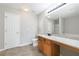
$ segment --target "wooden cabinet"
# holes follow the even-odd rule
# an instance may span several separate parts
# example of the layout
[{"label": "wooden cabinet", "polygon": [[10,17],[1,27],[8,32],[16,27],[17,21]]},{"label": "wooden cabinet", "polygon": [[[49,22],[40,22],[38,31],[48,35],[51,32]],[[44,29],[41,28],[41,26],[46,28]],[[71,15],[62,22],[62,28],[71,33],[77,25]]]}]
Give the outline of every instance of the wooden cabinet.
[{"label": "wooden cabinet", "polygon": [[44,46],[44,54],[50,56],[52,55],[52,51],[54,51],[50,48],[52,47],[46,44]]},{"label": "wooden cabinet", "polygon": [[59,56],[60,54],[60,49],[59,45],[56,45],[53,41],[43,37],[38,36],[38,48],[44,55],[51,56]]},{"label": "wooden cabinet", "polygon": [[38,40],[38,46],[39,50],[43,52],[43,38],[39,37]]}]

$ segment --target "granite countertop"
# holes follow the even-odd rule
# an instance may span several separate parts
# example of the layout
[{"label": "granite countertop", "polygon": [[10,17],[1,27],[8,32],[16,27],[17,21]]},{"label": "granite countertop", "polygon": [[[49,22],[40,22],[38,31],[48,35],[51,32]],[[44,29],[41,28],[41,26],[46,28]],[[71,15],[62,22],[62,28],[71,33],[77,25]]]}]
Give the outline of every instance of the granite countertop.
[{"label": "granite countertop", "polygon": [[42,34],[38,34],[38,36],[41,36],[47,38],[51,40],[65,44],[76,48],[79,48],[79,39],[77,37],[77,39],[70,36],[71,37],[62,35],[57,34],[59,35],[55,34],[50,36]]}]

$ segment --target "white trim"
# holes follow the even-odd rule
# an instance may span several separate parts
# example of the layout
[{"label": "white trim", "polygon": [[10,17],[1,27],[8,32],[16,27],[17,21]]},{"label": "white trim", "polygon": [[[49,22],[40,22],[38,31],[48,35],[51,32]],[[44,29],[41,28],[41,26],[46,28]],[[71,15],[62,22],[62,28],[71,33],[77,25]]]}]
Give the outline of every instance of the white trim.
[{"label": "white trim", "polygon": [[32,44],[32,42],[27,42],[29,43],[21,44],[18,46],[23,46]]},{"label": "white trim", "polygon": [[[32,42],[29,42],[25,44],[21,44],[17,46],[16,47],[22,47],[23,46],[29,45],[32,44]],[[8,48],[3,48],[3,49],[0,49],[0,51],[4,51],[4,50],[7,50]],[[15,48],[15,47],[12,47]],[[9,49],[11,49],[9,48]]]},{"label": "white trim", "polygon": [[0,49],[0,51],[3,51],[7,49],[5,49]]}]

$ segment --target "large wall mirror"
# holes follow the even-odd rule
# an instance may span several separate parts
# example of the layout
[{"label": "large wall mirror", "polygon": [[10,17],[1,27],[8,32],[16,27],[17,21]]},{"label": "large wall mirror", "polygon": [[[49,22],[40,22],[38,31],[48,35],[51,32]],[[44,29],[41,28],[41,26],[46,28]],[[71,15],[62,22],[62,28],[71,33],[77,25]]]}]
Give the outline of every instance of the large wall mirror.
[{"label": "large wall mirror", "polygon": [[55,11],[48,15],[51,16],[47,19],[51,22],[49,23],[52,23],[52,34],[65,34],[74,36],[79,37],[79,10],[78,12],[79,8],[79,4],[69,4],[65,6],[64,7],[59,9]]}]

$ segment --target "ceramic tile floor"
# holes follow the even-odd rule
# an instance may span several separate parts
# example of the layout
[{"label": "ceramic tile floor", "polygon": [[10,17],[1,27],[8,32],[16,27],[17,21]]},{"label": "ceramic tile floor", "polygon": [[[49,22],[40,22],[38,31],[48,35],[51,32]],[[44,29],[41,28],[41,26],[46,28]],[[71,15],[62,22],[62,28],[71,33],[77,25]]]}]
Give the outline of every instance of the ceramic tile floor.
[{"label": "ceramic tile floor", "polygon": [[0,56],[43,56],[43,55],[37,48],[32,46],[33,45],[29,45],[29,46],[18,47],[5,50],[6,51],[1,51],[0,54]]}]

